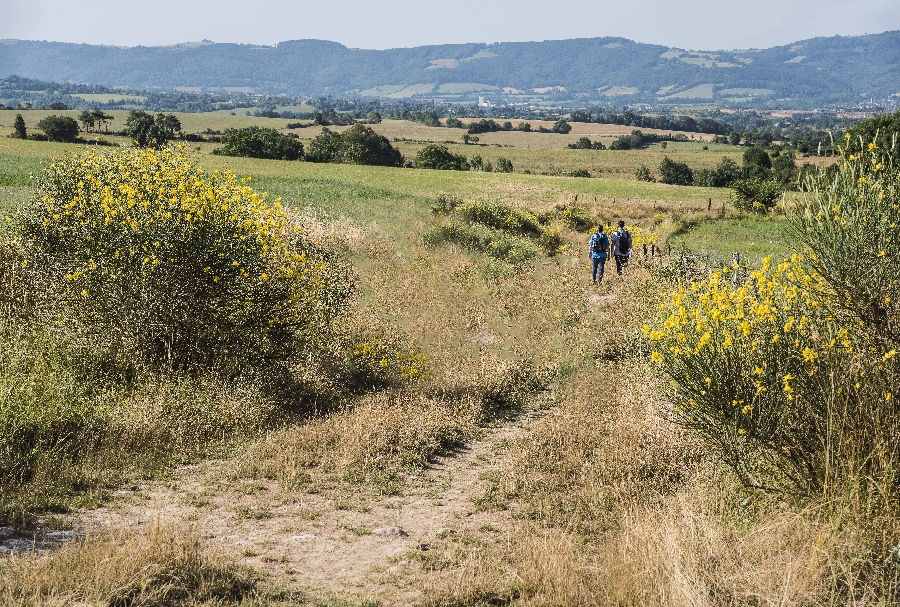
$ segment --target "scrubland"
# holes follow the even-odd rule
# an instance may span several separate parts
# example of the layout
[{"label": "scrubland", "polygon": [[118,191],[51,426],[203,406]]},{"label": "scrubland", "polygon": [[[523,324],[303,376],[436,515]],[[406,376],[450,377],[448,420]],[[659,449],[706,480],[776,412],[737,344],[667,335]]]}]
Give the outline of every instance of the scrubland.
[{"label": "scrubland", "polygon": [[[892,215],[897,185],[878,172],[851,173],[840,195],[849,200],[862,177],[882,188],[865,191],[873,221],[841,238],[881,238],[858,245],[872,265],[871,290],[841,291],[855,265],[829,282],[828,266],[794,259],[813,279],[778,274],[798,289],[773,318],[743,305],[762,292],[780,260],[792,251],[808,260],[827,259],[828,247],[809,250],[782,216],[747,217],[726,206],[723,190],[666,186],[627,180],[321,165],[186,155],[143,183],[104,168],[103,183],[129,183],[165,217],[130,210],[128,195],[79,194],[83,208],[32,198],[33,189],[64,199],[70,190],[35,183],[48,156],[78,151],[72,146],[0,139],[0,203],[9,220],[0,251],[3,348],[0,372],[0,518],[19,535],[39,537],[58,526],[75,528],[75,541],[0,559],[0,603],[12,605],[746,605],[897,604],[900,571],[895,448],[891,446],[896,277],[890,272]],[[586,241],[593,223],[621,218],[633,226],[639,254],[623,278],[610,267],[601,287],[589,286]],[[235,184],[179,194],[178,179],[192,163],[235,171]],[[622,175],[654,153],[559,150],[559,165],[606,154]],[[749,266],[703,284],[735,250]],[[540,151],[483,147],[525,164]],[[212,332],[200,310],[228,309]],[[785,452],[810,465],[796,469],[774,465]],[[374,533],[396,519],[410,537]],[[339,563],[305,543],[329,540]],[[644,261],[644,241],[673,254]],[[850,326],[851,353],[834,337]],[[231,248],[242,233],[258,245]],[[884,427],[847,413],[854,406]],[[729,289],[751,279],[739,300]],[[717,162],[720,154],[680,151]],[[724,344],[729,335],[754,354]],[[758,319],[745,335],[741,320]],[[770,269],[753,276],[768,255]]]}]

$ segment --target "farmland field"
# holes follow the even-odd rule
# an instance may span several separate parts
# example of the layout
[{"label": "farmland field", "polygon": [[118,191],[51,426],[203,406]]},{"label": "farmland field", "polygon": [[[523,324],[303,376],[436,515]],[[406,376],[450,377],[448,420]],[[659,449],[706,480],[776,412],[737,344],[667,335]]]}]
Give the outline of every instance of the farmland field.
[{"label": "farmland field", "polygon": [[[463,131],[388,120],[373,126],[410,159],[428,142],[446,142],[455,154],[513,161],[514,172],[449,171],[266,160],[212,155],[213,143],[189,143],[175,155],[130,156],[127,149],[17,140],[7,137],[16,112],[0,111],[0,217],[9,218],[0,250],[0,335],[8,345],[0,359],[0,437],[23,451],[0,451],[0,547],[11,552],[30,542],[50,550],[0,558],[0,604],[126,604],[261,605],[480,607],[487,605],[627,605],[840,604],[856,591],[869,604],[890,604],[893,571],[879,555],[900,539],[897,519],[883,514],[876,495],[823,506],[818,497],[762,491],[741,484],[711,443],[673,421],[679,410],[645,335],[663,322],[659,306],[681,287],[686,303],[696,285],[739,253],[749,275],[770,254],[777,262],[796,250],[795,232],[782,213],[747,215],[733,208],[729,189],[674,186],[636,180],[637,166],[656,170],[665,155],[697,169],[714,167],[725,155],[740,164],[743,149],[699,139],[628,151],[566,149],[582,135],[608,142],[631,127],[574,123],[570,135],[508,132],[480,134],[477,146],[460,142]],[[307,247],[271,272],[257,269],[221,324],[233,326],[277,278],[296,277],[312,311],[334,305],[341,312],[319,319],[298,354],[259,366],[190,366],[171,345],[122,364],[122,352],[145,355],[137,338],[112,343],[104,334],[126,324],[168,339],[155,322],[135,323],[129,314],[169,312],[147,293],[188,311],[186,325],[201,311],[196,285],[233,285],[191,258],[156,285],[153,272],[181,253],[155,254],[171,240],[221,264],[225,271],[265,260],[271,244]],[[31,206],[35,178],[51,157],[110,152],[148,181],[192,175],[178,184],[199,193],[170,208],[153,194],[102,202],[103,215],[46,201]],[[631,265],[620,277],[610,261],[602,284],[591,285],[587,240],[598,224],[621,220],[630,225],[637,246]],[[46,248],[80,230],[91,235],[58,261],[61,286],[50,282],[56,267],[27,275],[44,253],[20,260],[9,230],[48,235]],[[295,131],[306,145],[322,128],[286,129],[287,121],[218,113],[177,115],[188,133],[256,125]],[[226,362],[243,355],[293,308],[277,299],[241,341],[207,346]],[[198,225],[204,213],[226,223],[213,239],[178,241]],[[202,179],[223,168],[237,175],[224,203]],[[132,244],[96,247],[96,260],[81,249],[113,237]],[[39,440],[31,444],[6,411],[13,411]],[[115,285],[115,295],[89,305],[102,284]],[[704,329],[698,323],[670,336],[687,340]],[[33,112],[23,112],[28,128],[50,112]],[[91,286],[68,288],[94,269]],[[665,253],[644,259],[644,243]],[[120,129],[128,113],[115,111],[114,129]],[[782,370],[772,391],[789,385]],[[728,367],[721,381],[744,376]],[[269,206],[279,196],[286,215]],[[707,376],[703,394],[719,386]],[[591,178],[565,176],[583,168]],[[257,242],[258,250],[228,243]],[[32,315],[22,322],[15,305]]]}]

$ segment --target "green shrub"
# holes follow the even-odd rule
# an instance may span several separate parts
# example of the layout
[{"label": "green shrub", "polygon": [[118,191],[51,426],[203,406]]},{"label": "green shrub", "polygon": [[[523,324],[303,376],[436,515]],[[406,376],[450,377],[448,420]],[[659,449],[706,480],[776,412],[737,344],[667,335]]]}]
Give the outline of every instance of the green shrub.
[{"label": "green shrub", "polygon": [[214,154],[266,159],[299,160],[303,157],[303,145],[297,136],[292,134],[286,135],[281,133],[275,129],[251,126],[246,128],[233,131],[225,134],[222,138],[223,147],[213,150]]},{"label": "green shrub", "polygon": [[434,245],[445,243],[451,243],[459,245],[465,248],[482,252],[492,257],[514,264],[530,260],[538,255],[538,248],[528,239],[514,236],[481,224],[469,224],[458,222],[452,222],[427,231],[424,236],[425,244]]},{"label": "green shrub", "polygon": [[462,200],[458,196],[442,194],[439,194],[435,200],[435,204],[431,206],[433,215],[447,215],[451,213],[462,204]]},{"label": "green shrub", "polygon": [[507,173],[513,173],[513,165],[511,161],[503,157],[499,157],[497,160],[496,168],[498,172]]},{"label": "green shrub", "polygon": [[60,328],[89,339],[120,361],[139,360],[176,367],[200,365],[236,370],[246,363],[257,365],[290,360],[341,312],[350,294],[345,272],[335,260],[314,248],[276,202],[272,204],[230,173],[204,173],[187,156],[175,151],[135,150],[101,154],[87,152],[55,160],[43,173],[32,205],[19,217],[17,225],[27,265],[32,268],[47,304]]},{"label": "green shrub", "polygon": [[567,121],[563,119],[559,119],[552,125],[551,130],[552,132],[562,134],[568,134],[571,130],[571,125]]},{"label": "green shrub", "polygon": [[658,169],[660,177],[659,181],[664,184],[688,186],[693,184],[694,177],[693,172],[686,163],[671,160],[667,155],[661,162]]},{"label": "green shrub", "polygon": [[414,163],[417,168],[444,170],[457,170],[462,171],[469,170],[469,165],[464,155],[457,155],[450,152],[447,146],[438,144],[428,144],[416,154]]},{"label": "green shrub", "polygon": [[743,176],[740,168],[735,161],[727,157],[723,157],[720,163],[714,169],[701,169],[695,174],[694,185],[705,187],[726,187]]},{"label": "green shrub", "polygon": [[78,123],[71,117],[51,115],[41,119],[37,124],[37,128],[44,131],[49,141],[66,142],[71,143],[76,141],[78,137],[79,131]]},{"label": "green shrub", "polygon": [[402,166],[403,162],[402,154],[392,146],[388,139],[363,124],[357,123],[342,133],[334,132],[326,128],[310,143],[305,158],[311,162],[322,162],[381,166]]},{"label": "green shrub", "polygon": [[636,180],[647,182],[655,182],[656,180],[652,175],[648,167],[642,164],[638,168],[635,173]]},{"label": "green shrub", "polygon": [[526,210],[515,209],[505,204],[493,202],[476,201],[467,203],[456,208],[456,213],[461,217],[469,222],[482,224],[489,227],[519,235],[540,237],[544,229],[541,225],[536,215],[530,211]]},{"label": "green shrub", "polygon": [[765,180],[753,178],[735,180],[731,183],[732,193],[731,199],[735,207],[741,210],[762,213],[766,213],[778,203],[782,193],[781,185],[772,180]]},{"label": "green shrub", "polygon": [[570,177],[585,178],[590,178],[590,172],[584,169],[577,169],[570,172],[569,175]]}]

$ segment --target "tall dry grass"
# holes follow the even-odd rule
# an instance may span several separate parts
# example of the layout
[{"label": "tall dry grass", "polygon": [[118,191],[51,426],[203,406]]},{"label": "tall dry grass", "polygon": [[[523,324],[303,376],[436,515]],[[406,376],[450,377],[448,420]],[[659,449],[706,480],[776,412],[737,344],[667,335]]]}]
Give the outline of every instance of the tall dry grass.
[{"label": "tall dry grass", "polygon": [[254,593],[258,578],[249,571],[232,565],[204,545],[194,531],[157,522],[143,532],[111,528],[88,535],[59,549],[42,554],[29,553],[0,561],[0,604],[10,607],[84,606],[143,607],[168,605],[237,604]]}]

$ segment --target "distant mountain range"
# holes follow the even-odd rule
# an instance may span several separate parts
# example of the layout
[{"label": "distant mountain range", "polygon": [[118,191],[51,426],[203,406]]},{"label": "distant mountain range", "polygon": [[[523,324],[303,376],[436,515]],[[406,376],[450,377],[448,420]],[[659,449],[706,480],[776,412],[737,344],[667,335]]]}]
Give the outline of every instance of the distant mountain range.
[{"label": "distant mountain range", "polygon": [[600,38],[488,44],[460,44],[377,50],[352,49],[335,42],[315,40],[287,41],[273,47],[205,42],[159,47],[122,47],[19,40],[0,40],[0,77],[13,75],[49,81],[93,84],[134,90],[235,91],[296,95],[368,96],[401,99],[433,99],[445,102],[476,100],[479,96],[489,103],[592,103],[711,104],[736,106],[800,108],[854,106],[870,101],[900,101],[900,30],[874,35],[816,38],[767,49],[697,52],[615,38]]}]

